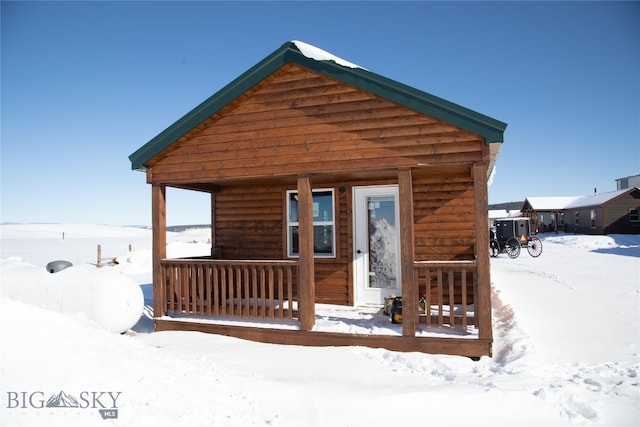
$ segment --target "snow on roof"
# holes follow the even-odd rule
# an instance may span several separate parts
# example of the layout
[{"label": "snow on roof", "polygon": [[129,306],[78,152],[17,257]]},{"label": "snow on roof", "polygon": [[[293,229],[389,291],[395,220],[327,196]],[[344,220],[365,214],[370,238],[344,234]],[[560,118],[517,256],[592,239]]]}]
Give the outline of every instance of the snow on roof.
[{"label": "snow on roof", "polygon": [[569,205],[582,197],[583,196],[558,196],[556,197],[529,197],[526,199],[529,203],[532,209],[537,210],[560,210],[564,209]]},{"label": "snow on roof", "polygon": [[602,193],[596,193],[589,195],[580,197],[580,198],[567,206],[566,208],[576,208],[589,206],[600,205],[605,203],[625,193],[630,191],[630,189],[625,189],[614,191]]},{"label": "snow on roof", "polygon": [[292,42],[300,51],[303,55],[311,59],[319,61],[332,61],[340,65],[351,68],[358,68],[369,71],[362,67],[347,61],[328,52],[307,43],[301,41],[293,40]]},{"label": "snow on roof", "polygon": [[521,216],[521,212],[522,211],[518,210],[517,210],[495,209],[497,210],[489,210],[488,217],[493,220],[497,219],[510,218],[514,218],[519,217]]},{"label": "snow on roof", "polygon": [[580,196],[558,197],[530,197],[526,199],[529,203],[532,209],[539,211],[550,210],[559,210],[592,206],[601,205],[631,190],[627,188],[625,189],[602,193],[595,193],[590,195]]}]

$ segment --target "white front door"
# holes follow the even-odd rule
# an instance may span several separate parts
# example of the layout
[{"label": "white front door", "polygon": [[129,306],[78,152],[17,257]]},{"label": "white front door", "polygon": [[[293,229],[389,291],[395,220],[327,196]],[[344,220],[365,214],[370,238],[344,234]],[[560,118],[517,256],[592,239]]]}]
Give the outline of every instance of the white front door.
[{"label": "white front door", "polygon": [[354,209],[354,271],[356,304],[381,304],[390,294],[401,295],[399,224],[399,210],[398,185],[354,187]]}]

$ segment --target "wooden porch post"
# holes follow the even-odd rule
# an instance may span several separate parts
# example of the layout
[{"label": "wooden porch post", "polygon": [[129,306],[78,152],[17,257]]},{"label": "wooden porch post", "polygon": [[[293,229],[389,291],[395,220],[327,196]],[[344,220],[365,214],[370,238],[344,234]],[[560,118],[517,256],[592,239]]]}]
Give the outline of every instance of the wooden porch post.
[{"label": "wooden porch post", "polygon": [[314,270],[313,213],[313,205],[311,185],[310,179],[308,175],[300,175],[297,180],[298,202],[298,216],[299,256],[298,293],[299,320],[301,329],[307,331],[311,330],[315,323],[315,293]]},{"label": "wooden porch post", "polygon": [[400,231],[399,236],[401,243],[401,265],[403,309],[402,318],[402,328],[403,336],[415,336],[419,320],[418,307],[419,296],[418,295],[418,284],[414,276],[414,248],[413,203],[412,174],[410,169],[401,169],[398,174],[399,192],[399,199]]},{"label": "wooden porch post", "polygon": [[153,283],[153,299],[154,317],[160,317],[166,315],[166,299],[161,272],[160,261],[166,257],[166,185],[153,184],[152,187],[152,255],[153,273],[152,277]]},{"label": "wooden porch post", "polygon": [[216,221],[215,204],[216,200],[215,193],[212,192],[211,195],[210,210],[211,210],[210,214],[211,232],[210,240],[211,242],[211,256],[214,258],[219,258],[221,255],[217,252],[215,235]]},{"label": "wooden porch post", "polygon": [[485,339],[492,340],[492,321],[490,269],[489,238],[488,209],[487,172],[488,165],[484,163],[473,164],[472,172],[474,181],[475,203],[476,241],[476,255],[478,284],[477,321],[480,339]]}]

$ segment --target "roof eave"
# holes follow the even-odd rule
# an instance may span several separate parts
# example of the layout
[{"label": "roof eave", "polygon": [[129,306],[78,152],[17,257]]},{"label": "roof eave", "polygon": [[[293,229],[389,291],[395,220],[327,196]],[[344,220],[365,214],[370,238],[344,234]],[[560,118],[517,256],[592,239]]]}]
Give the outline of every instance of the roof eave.
[{"label": "roof eave", "polygon": [[268,75],[274,72],[286,63],[284,52],[290,48],[291,43],[286,43],[280,48],[245,72],[200,104],[129,156],[133,170],[146,170],[146,163],[157,154],[167,148],[174,142],[245,92]]},{"label": "roof eave", "polygon": [[[458,126],[466,130],[484,137],[486,143],[503,143],[504,134],[507,124],[477,112],[441,98],[392,80],[364,69],[344,67],[331,62],[320,62],[305,58],[308,61],[318,64],[314,69],[324,74],[338,79],[354,86],[418,111]],[[313,68],[313,64],[308,64],[309,68]]]}]

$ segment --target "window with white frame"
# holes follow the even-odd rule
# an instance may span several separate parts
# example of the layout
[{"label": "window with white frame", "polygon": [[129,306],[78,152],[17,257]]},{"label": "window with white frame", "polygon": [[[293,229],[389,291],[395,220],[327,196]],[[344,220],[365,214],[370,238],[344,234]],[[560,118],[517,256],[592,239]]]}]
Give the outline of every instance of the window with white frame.
[{"label": "window with white frame", "polygon": [[[319,189],[312,192],[314,243],[314,253],[315,257],[335,257],[335,224],[334,201],[334,193],[333,189]],[[298,195],[297,191],[287,191],[287,245],[289,257],[299,257],[299,236],[298,232],[299,228],[298,217]]]}]

